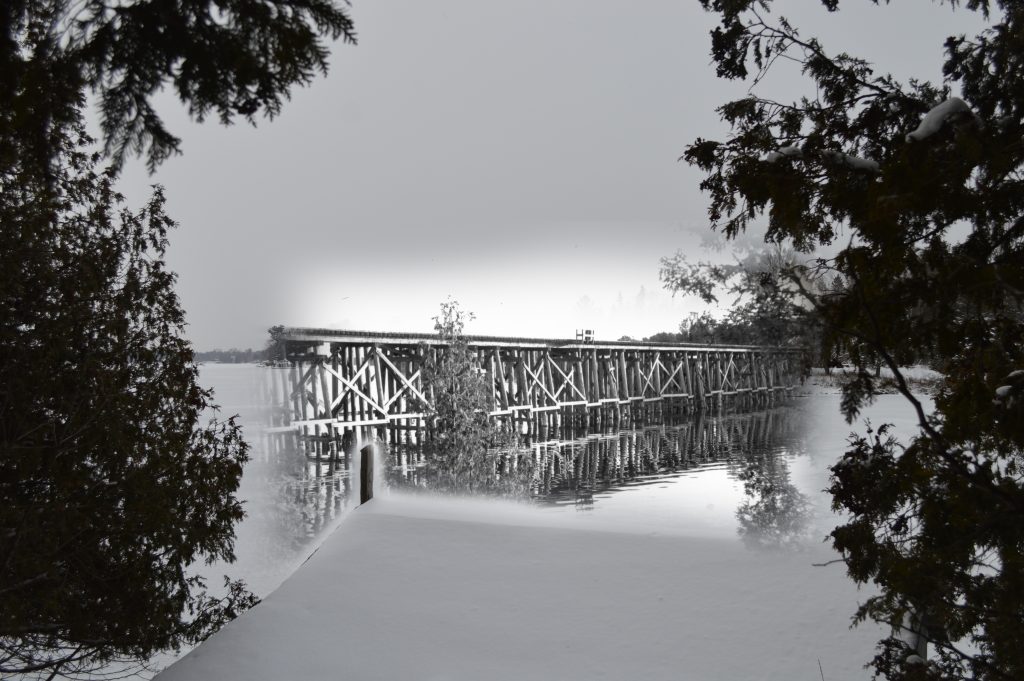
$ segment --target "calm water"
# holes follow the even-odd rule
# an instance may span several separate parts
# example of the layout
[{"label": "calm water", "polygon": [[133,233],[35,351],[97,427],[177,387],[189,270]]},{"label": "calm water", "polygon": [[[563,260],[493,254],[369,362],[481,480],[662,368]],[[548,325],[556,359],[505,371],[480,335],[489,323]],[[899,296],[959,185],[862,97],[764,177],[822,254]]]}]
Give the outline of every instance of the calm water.
[{"label": "calm water", "polygon": [[[546,513],[571,514],[582,527],[602,527],[648,533],[682,533],[735,539],[754,550],[790,549],[822,540],[835,524],[827,496],[828,468],[840,455],[850,430],[838,414],[839,395],[812,395],[765,411],[698,417],[678,423],[533,441],[524,451],[535,463],[533,501]],[[353,504],[349,472],[345,464],[312,463],[294,445],[281,451],[260,433],[270,414],[260,397],[261,380],[269,369],[248,365],[206,365],[200,370],[203,382],[214,389],[224,415],[239,414],[252,448],[239,493],[249,514],[237,529],[236,563],[202,568],[212,581],[225,573],[245,580],[259,596],[270,592],[300,564]],[[430,484],[411,452],[393,450],[388,492],[423,488]],[[912,433],[911,411],[899,396],[883,396],[865,415],[874,422],[896,421],[896,433]]]}]

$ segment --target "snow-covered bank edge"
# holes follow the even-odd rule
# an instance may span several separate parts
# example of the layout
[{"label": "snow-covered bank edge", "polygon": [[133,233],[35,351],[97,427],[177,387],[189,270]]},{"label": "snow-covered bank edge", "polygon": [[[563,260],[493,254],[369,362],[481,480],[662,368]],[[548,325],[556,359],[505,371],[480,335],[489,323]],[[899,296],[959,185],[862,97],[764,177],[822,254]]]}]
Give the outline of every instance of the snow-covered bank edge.
[{"label": "snow-covered bank edge", "polygon": [[[801,395],[839,394],[842,390],[842,386],[856,376],[850,367],[834,368],[829,374],[822,368],[815,367],[803,384],[796,389],[795,394]],[[908,367],[901,367],[900,371],[913,394],[931,397],[935,395],[941,384],[942,374],[924,366],[917,365]],[[892,371],[883,367],[878,378],[876,387],[879,394],[895,394],[899,392]]]}]

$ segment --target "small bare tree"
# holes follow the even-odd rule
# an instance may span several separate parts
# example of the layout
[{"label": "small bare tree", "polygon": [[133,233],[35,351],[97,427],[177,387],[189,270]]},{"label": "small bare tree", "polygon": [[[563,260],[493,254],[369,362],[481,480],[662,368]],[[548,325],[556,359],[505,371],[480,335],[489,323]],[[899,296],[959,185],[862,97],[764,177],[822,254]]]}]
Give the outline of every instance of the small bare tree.
[{"label": "small bare tree", "polygon": [[466,322],[474,318],[473,314],[462,310],[456,301],[450,299],[441,305],[441,312],[434,320],[435,330],[445,345],[436,351],[424,345],[424,385],[434,402],[429,407],[432,435],[427,445],[428,471],[433,486],[441,490],[455,492],[479,492],[518,495],[527,491],[532,474],[531,467],[520,459],[515,450],[517,440],[513,431],[488,416],[492,406],[492,388],[489,376],[481,366],[476,354],[469,346],[464,331]]}]

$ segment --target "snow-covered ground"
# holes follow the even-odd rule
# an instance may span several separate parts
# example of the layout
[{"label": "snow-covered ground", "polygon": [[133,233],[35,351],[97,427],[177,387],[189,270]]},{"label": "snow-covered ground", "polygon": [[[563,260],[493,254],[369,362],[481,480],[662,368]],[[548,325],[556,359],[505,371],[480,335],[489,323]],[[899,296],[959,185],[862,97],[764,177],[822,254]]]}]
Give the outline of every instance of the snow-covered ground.
[{"label": "snow-covered ground", "polygon": [[814,567],[834,557],[823,544],[798,553],[754,553],[734,540],[584,530],[572,526],[572,518],[496,502],[393,497],[378,499],[350,514],[305,565],[264,600],[158,677],[163,681],[203,679],[387,679],[731,679],[819,679],[819,659],[826,679],[866,679],[865,655],[884,632],[872,625],[849,630],[849,616],[863,595],[845,578],[842,566]]}]

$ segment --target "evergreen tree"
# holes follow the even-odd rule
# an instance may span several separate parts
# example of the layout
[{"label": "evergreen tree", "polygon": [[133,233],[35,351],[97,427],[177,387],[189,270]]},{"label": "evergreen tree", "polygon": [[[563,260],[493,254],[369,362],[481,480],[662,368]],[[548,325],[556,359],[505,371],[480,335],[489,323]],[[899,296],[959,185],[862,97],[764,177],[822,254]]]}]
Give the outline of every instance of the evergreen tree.
[{"label": "evergreen tree", "polygon": [[[200,640],[255,600],[240,583],[226,583],[223,598],[207,596],[202,581],[186,572],[192,562],[233,559],[233,526],[243,515],[236,493],[247,450],[234,420],[203,423],[213,395],[199,386],[191,345],[183,338],[184,317],[163,259],[171,222],[159,187],[140,211],[130,212],[113,188],[117,170],[128,153],[145,154],[151,168],[180,149],[180,141],[165,128],[151,100],[164,87],[174,90],[196,120],[213,114],[222,122],[276,115],[294,84],[305,84],[326,67],[325,38],[355,39],[347,13],[329,0],[10,0],[0,3],[0,674],[84,675],[116,660],[141,661],[158,651]],[[101,114],[104,155],[97,155],[83,130],[82,111],[88,94],[94,94]]]},{"label": "evergreen tree", "polygon": [[240,583],[228,583],[224,599],[206,597],[202,580],[186,571],[195,560],[233,560],[233,526],[243,515],[236,495],[247,448],[233,419],[197,425],[211,405],[211,393],[200,387],[191,347],[181,336],[185,317],[172,288],[175,276],[162,263],[171,222],[159,187],[140,212],[128,211],[113,189],[114,173],[98,170],[99,157],[86,151],[89,141],[76,124],[53,142],[59,151],[45,181],[26,181],[25,176],[0,175],[0,673],[84,674],[114,660],[143,660],[155,652],[198,641],[254,600]]},{"label": "evergreen tree", "polygon": [[[945,44],[944,83],[901,82],[854,55],[830,53],[818,40],[801,35],[788,20],[770,15],[771,0],[700,0],[722,20],[712,34],[712,54],[720,77],[754,80],[752,93],[718,109],[733,129],[725,141],[699,139],[686,150],[684,159],[707,172],[701,187],[712,197],[709,212],[713,227],[735,237],[765,215],[768,240],[808,252],[844,237],[835,257],[816,261],[815,273],[841,284],[819,292],[803,286],[803,294],[823,321],[823,351],[848,353],[858,375],[844,390],[843,409],[850,420],[874,396],[877,384],[869,369],[879,362],[893,371],[898,388],[917,412],[919,432],[905,447],[895,444],[884,429],[851,440],[851,448],[833,469],[833,504],[849,518],[831,534],[853,580],[878,584],[881,593],[867,600],[856,616],[894,624],[894,635],[882,642],[872,665],[889,679],[1024,679],[1024,362],[1024,67],[1024,4],[1007,0],[942,1],[958,11],[983,12],[992,24],[978,35],[950,37]],[[791,103],[762,95],[758,84],[779,62],[798,61],[814,93]],[[945,377],[932,414],[909,389],[899,366],[926,356]],[[938,656],[925,663],[915,651],[911,634],[922,634]],[[828,10],[837,10],[838,0],[822,0]]]}]

